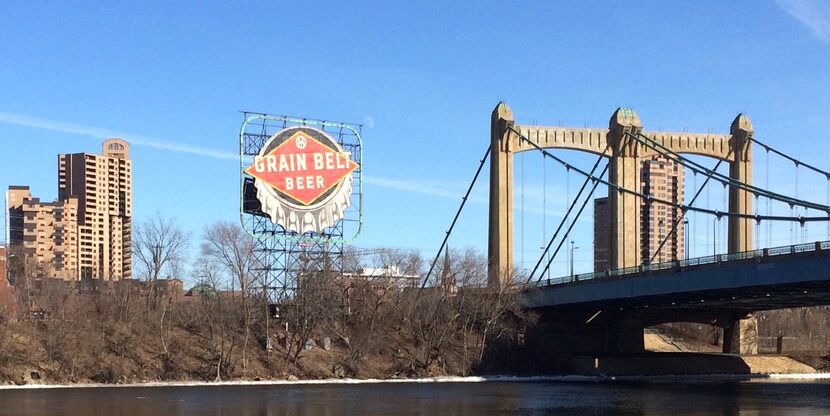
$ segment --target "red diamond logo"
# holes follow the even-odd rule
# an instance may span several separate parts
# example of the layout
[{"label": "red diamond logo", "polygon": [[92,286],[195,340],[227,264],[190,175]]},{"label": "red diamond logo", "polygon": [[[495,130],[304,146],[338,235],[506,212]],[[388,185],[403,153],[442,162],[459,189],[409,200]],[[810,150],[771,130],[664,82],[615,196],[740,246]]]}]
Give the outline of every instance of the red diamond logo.
[{"label": "red diamond logo", "polygon": [[306,206],[310,205],[354,171],[359,165],[346,154],[324,144],[302,131],[298,131],[266,154],[255,157],[254,163],[245,170],[247,174],[285,194]]}]

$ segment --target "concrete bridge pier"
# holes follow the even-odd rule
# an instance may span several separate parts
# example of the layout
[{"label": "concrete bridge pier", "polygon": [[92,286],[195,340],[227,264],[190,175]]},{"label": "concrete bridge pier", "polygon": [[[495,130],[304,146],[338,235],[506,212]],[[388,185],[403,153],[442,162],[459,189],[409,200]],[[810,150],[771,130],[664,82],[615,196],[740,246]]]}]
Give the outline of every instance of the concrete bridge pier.
[{"label": "concrete bridge pier", "polygon": [[724,353],[747,355],[751,355],[758,354],[758,324],[757,319],[750,314],[742,317],[734,318],[726,321],[722,326],[724,331],[723,350]]},{"label": "concrete bridge pier", "polygon": [[622,317],[616,319],[614,323],[611,327],[612,333],[605,337],[606,341],[610,343],[604,351],[612,354],[633,354],[640,353],[645,351],[644,340],[644,326],[643,322],[632,318]]}]

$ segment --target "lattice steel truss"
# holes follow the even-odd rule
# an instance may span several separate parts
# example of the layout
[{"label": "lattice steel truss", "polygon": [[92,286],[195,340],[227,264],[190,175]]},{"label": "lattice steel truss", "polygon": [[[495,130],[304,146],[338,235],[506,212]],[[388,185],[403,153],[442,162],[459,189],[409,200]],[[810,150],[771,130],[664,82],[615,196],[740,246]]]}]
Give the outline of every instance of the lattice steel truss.
[{"label": "lattice steel truss", "polygon": [[[326,271],[342,274],[344,244],[352,240],[359,234],[362,223],[362,172],[361,125],[249,112],[243,112],[244,119],[240,133],[240,217],[243,228],[257,241],[255,252],[256,258],[255,271],[271,303],[277,306],[295,295],[298,277],[304,274]],[[287,230],[282,226],[272,223],[270,217],[261,211],[253,187],[253,178],[244,173],[245,169],[253,163],[253,158],[273,135],[283,129],[297,126],[305,126],[319,129],[327,133],[338,142],[344,152],[350,152],[352,159],[360,166],[353,171],[353,190],[350,206],[345,210],[343,218],[330,227],[319,233],[308,232],[303,234]]]}]

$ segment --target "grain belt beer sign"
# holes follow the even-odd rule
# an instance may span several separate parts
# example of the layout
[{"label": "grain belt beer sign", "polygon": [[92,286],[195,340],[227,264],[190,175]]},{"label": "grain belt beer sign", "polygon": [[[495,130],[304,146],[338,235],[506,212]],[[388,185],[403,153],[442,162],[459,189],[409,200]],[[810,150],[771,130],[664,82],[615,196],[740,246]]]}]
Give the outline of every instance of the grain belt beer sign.
[{"label": "grain belt beer sign", "polygon": [[291,127],[279,131],[266,142],[245,172],[254,178],[257,197],[264,213],[270,216],[272,221],[288,230],[300,233],[321,232],[343,218],[345,209],[350,205],[353,181],[352,173],[358,166],[349,153],[343,151],[339,144],[323,131],[308,127]]}]

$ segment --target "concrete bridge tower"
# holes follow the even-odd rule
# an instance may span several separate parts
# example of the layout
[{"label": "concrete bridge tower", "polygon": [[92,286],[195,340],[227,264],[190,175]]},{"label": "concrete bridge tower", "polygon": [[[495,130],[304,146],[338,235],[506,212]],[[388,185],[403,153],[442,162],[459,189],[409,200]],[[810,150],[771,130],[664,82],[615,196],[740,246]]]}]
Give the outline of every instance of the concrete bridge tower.
[{"label": "concrete bridge tower", "polygon": [[[609,162],[609,182],[630,190],[640,190],[641,153],[646,149],[632,136],[642,132],[642,126],[636,113],[628,108],[618,108],[609,120],[609,130],[606,137],[612,153]],[[634,267],[641,264],[641,197],[609,188],[608,195],[610,218],[610,228],[609,260],[612,268]]]},{"label": "concrete bridge tower", "polygon": [[[629,108],[618,108],[610,118],[608,129],[572,128],[516,125],[508,104],[500,102],[492,112],[491,125],[489,223],[488,258],[488,283],[492,286],[500,286],[514,273],[513,256],[513,153],[536,150],[536,146],[547,149],[561,148],[587,152],[609,158],[609,182],[634,191],[640,191],[640,173],[642,160],[659,153],[632,136],[643,135],[658,146],[679,154],[691,154],[709,157],[729,163],[729,178],[750,185],[752,180],[752,124],[746,115],[739,114],[733,122],[728,135],[680,132],[645,132],[636,113]],[[610,226],[609,256],[611,270],[642,265],[640,246],[641,197],[613,189],[609,190]],[[728,220],[728,253],[752,250],[752,218],[730,216]],[[730,185],[728,211],[752,216],[752,193]]]}]

